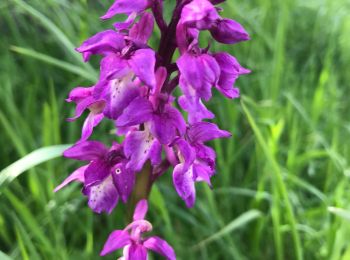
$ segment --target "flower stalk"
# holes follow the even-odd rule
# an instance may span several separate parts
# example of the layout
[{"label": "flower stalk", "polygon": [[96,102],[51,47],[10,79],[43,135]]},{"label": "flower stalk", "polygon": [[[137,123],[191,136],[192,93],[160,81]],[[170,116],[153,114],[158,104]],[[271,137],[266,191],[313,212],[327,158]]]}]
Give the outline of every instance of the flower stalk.
[{"label": "flower stalk", "polygon": [[[177,0],[170,22],[167,24],[163,16],[163,0],[117,0],[100,19],[110,19],[119,14],[127,14],[127,20],[120,22],[116,22],[113,29],[100,32],[85,41],[76,50],[81,53],[86,63],[92,55],[102,55],[99,80],[95,85],[88,87],[77,87],[71,91],[66,101],[76,103],[75,115],[68,121],[74,121],[83,114],[86,109],[89,113],[82,128],[82,135],[75,145],[63,152],[65,157],[87,163],[75,171],[57,187],[55,192],[74,180],[83,184],[83,194],[87,197],[89,207],[96,213],[111,213],[120,201],[128,206],[128,218],[131,223],[127,229],[112,232],[106,243],[101,255],[110,253],[120,248],[124,248],[123,259],[147,260],[147,250],[151,250],[172,260],[176,258],[173,249],[163,240],[157,237],[144,238],[142,234],[151,231],[152,225],[144,219],[148,207],[147,201],[153,184],[171,168],[173,183],[176,191],[187,207],[193,207],[196,199],[195,183],[204,182],[211,186],[211,179],[215,174],[216,152],[205,143],[218,138],[228,138],[232,135],[227,131],[219,129],[217,125],[208,121],[216,116],[205,106],[212,96],[213,89],[231,99],[239,97],[239,90],[234,85],[239,76],[250,72],[239,64],[236,58],[225,52],[212,53],[209,46],[203,49],[199,44],[199,36],[202,31],[209,31],[213,39],[222,44],[233,44],[250,39],[248,34],[238,22],[221,17],[218,12],[220,8],[216,6],[222,0]],[[125,137],[121,143],[114,142],[108,147],[101,142],[89,140],[92,134],[102,120],[112,120],[116,128],[116,135]],[[160,29],[161,37],[157,51],[147,45],[156,24]],[[174,91],[178,86],[182,96],[174,96]],[[173,60],[175,51],[179,52],[179,59]]]},{"label": "flower stalk", "polygon": [[151,191],[153,183],[152,178],[152,174],[153,170],[150,162],[146,162],[141,172],[137,175],[133,193],[132,193],[130,198],[129,201],[127,218],[129,221],[132,219],[132,215],[138,202],[143,199],[148,200],[149,195]]}]

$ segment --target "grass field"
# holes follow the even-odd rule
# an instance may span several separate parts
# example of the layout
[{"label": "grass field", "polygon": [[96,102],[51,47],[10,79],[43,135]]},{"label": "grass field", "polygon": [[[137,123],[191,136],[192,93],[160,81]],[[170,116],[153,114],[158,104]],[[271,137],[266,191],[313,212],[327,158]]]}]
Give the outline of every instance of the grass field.
[{"label": "grass field", "polygon": [[[217,114],[216,121],[221,128],[232,131],[233,139],[211,143],[218,153],[217,174],[213,179],[213,191],[201,183],[197,185],[198,197],[195,208],[187,209],[174,190],[169,172],[151,192],[149,218],[154,224],[155,233],[165,238],[174,246],[179,259],[305,259],[350,260],[350,18],[350,0],[228,0],[224,7],[224,15],[238,20],[251,33],[252,40],[234,46],[214,45],[214,50],[225,50],[236,56],[244,66],[254,71],[237,82],[243,96],[238,100],[227,100],[216,94],[208,107]],[[98,59],[86,65],[74,50],[86,37],[111,26],[112,22],[100,22],[99,18],[113,1],[61,0],[2,0],[0,7],[0,170],[32,152],[36,151],[0,173],[0,259],[98,259],[98,254],[109,232],[125,225],[125,207],[121,203],[110,216],[93,214],[88,207],[78,185],[72,185],[54,195],[53,190],[78,164],[59,157],[64,144],[70,144],[79,138],[82,120],[71,124],[64,120],[73,114],[73,106],[64,101],[70,89],[78,85],[89,86],[97,79]],[[109,142],[114,138],[111,125],[104,122],[92,137]],[[159,37],[152,38],[152,44],[156,45]],[[117,253],[105,259],[117,259]],[[174,0],[164,0],[168,7]]]}]

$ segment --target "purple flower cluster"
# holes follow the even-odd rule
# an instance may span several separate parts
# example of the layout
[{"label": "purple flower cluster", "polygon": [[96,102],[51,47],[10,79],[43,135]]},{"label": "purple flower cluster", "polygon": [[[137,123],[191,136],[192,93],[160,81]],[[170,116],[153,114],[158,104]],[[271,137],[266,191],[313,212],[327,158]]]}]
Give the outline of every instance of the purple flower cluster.
[{"label": "purple flower cluster", "polygon": [[[86,109],[89,113],[84,123],[80,140],[72,147],[64,152],[65,157],[88,163],[74,172],[55,189],[58,190],[73,180],[83,183],[83,193],[88,199],[88,205],[96,213],[104,212],[111,213],[119,200],[126,203],[134,190],[137,174],[141,174],[145,164],[151,164],[150,185],[172,166],[173,170],[173,181],[176,191],[189,208],[194,205],[196,196],[195,183],[203,181],[211,185],[210,180],[215,172],[215,151],[204,143],[217,138],[226,138],[232,135],[228,132],[220,129],[214,124],[202,120],[214,118],[214,114],[206,108],[204,102],[211,100],[213,87],[230,99],[239,97],[239,90],[233,86],[237,78],[242,74],[250,73],[247,69],[243,68],[233,56],[225,52],[211,53],[209,47],[203,49],[199,45],[199,33],[207,29],[216,41],[226,44],[232,44],[250,39],[247,33],[237,21],[223,18],[219,15],[220,8],[216,6],[221,0],[177,0],[170,23],[166,23],[163,16],[163,0],[117,0],[101,19],[109,19],[118,14],[127,14],[127,20],[114,24],[114,30],[108,30],[98,33],[87,40],[75,50],[82,53],[84,61],[88,61],[91,55],[101,55],[100,76],[97,83],[90,87],[77,87],[71,91],[67,100],[76,104],[75,116],[69,120],[78,119]],[[126,230],[113,232],[101,254],[105,254],[124,246],[124,259],[147,259],[147,248],[165,255],[168,259],[176,259],[167,243],[154,236],[144,241],[140,234],[151,229],[151,224],[143,219],[148,203],[143,201],[137,205],[134,221],[127,229],[131,229],[130,235]],[[117,135],[126,136],[121,144],[115,143],[109,148],[97,141],[88,141],[94,129],[104,118],[112,120],[117,128]],[[147,44],[154,30],[154,23],[158,24],[161,34],[159,47],[156,51]],[[178,85],[182,93],[180,97],[176,97],[172,94]],[[173,56],[177,49],[180,57],[173,62]],[[187,113],[187,121],[179,110],[180,108]]]}]

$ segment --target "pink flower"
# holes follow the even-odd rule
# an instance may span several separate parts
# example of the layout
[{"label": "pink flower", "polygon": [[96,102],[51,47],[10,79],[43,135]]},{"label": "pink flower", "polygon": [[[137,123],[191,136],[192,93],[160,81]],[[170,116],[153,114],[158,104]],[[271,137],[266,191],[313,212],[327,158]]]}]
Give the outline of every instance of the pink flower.
[{"label": "pink flower", "polygon": [[152,227],[151,223],[144,219],[148,209],[148,205],[147,200],[140,200],[136,206],[133,217],[133,222],[128,225],[125,229],[121,230],[116,230],[111,233],[108,238],[100,254],[102,256],[109,254],[119,249],[123,248],[123,260],[147,260],[147,250],[153,251],[165,257],[169,260],[175,260],[176,256],[174,251],[172,247],[164,240],[156,236],[144,238],[142,233],[146,233],[152,231]]}]

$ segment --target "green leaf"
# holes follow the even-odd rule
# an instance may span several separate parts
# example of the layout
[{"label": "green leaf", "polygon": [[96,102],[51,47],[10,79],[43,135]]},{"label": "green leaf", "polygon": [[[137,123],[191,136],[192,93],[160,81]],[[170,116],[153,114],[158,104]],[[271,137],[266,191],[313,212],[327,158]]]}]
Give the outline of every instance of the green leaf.
[{"label": "green leaf", "polygon": [[0,259],[3,260],[12,260],[12,258],[4,253],[0,250]]},{"label": "green leaf", "polygon": [[332,207],[328,207],[328,211],[333,214],[342,218],[348,221],[350,221],[350,212],[349,210],[341,209],[343,208]]},{"label": "green leaf", "polygon": [[52,159],[61,156],[63,151],[71,145],[56,145],[54,146],[44,147],[36,150],[25,156],[7,167],[0,172],[0,188],[5,184],[11,182],[21,174],[35,166]]},{"label": "green leaf", "polygon": [[237,218],[232,221],[219,231],[218,232],[203,240],[193,247],[193,249],[198,249],[205,246],[210,243],[211,243],[220,239],[224,236],[239,228],[241,228],[253,220],[260,217],[261,216],[261,212],[253,209],[246,212],[241,215]]}]

